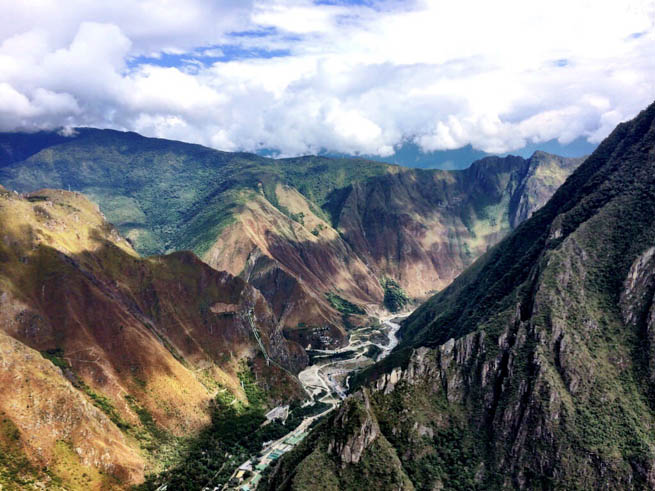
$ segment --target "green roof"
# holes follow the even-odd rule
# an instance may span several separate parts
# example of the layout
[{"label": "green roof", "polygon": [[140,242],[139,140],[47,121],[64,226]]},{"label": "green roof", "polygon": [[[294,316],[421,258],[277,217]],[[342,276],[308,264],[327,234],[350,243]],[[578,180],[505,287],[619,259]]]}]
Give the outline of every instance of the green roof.
[{"label": "green roof", "polygon": [[307,433],[301,433],[301,434],[287,438],[284,442],[285,443],[292,445],[294,445],[298,443],[303,439],[306,434]]}]

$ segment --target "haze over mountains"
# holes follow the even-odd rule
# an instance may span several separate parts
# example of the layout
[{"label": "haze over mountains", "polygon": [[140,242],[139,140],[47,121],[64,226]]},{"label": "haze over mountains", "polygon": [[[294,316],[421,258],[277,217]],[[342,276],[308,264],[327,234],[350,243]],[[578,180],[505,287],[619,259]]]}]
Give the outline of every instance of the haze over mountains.
[{"label": "haze over mountains", "polygon": [[[414,168],[437,169],[449,170],[464,169],[470,166],[471,162],[494,155],[474,149],[470,144],[454,150],[438,150],[425,152],[415,143],[404,143],[394,148],[393,155],[387,156],[365,155],[365,158]],[[578,138],[564,145],[555,139],[549,141],[528,144],[521,148],[517,148],[505,154],[501,154],[498,156],[516,155],[528,158],[536,151],[541,151],[565,157],[580,157],[591,154],[597,146],[582,138]],[[330,153],[326,152],[325,156],[334,156]]]}]

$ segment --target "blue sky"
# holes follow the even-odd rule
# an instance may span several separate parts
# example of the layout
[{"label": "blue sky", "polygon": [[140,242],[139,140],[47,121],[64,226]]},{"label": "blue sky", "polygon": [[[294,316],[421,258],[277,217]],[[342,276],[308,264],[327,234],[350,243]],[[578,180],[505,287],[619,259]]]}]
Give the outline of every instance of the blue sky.
[{"label": "blue sky", "polygon": [[630,118],[655,99],[655,0],[627,0],[620,2],[527,2],[518,0],[441,2],[436,0],[322,1],[300,0],[194,0],[161,2],[156,0],[98,2],[94,0],[0,2],[0,17],[8,20],[0,26],[0,130],[39,129],[72,126],[108,127],[198,143],[225,150],[270,151],[282,157],[322,152],[369,156],[390,160],[405,158],[429,162],[472,154],[529,152],[536,148],[586,153],[620,122]]}]

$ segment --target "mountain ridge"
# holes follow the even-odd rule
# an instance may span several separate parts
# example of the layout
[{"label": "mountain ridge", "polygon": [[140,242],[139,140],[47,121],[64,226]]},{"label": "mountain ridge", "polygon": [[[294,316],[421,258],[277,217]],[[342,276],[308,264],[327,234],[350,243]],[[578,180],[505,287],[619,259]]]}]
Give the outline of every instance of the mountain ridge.
[{"label": "mountain ridge", "polygon": [[[309,441],[308,447],[281,462],[268,478],[268,489],[304,489],[310,481],[302,471],[302,463],[324,458],[326,475],[341,489],[354,488],[354,479],[382,459],[399,459],[394,472],[406,474],[415,487],[462,489],[651,489],[655,486],[653,358],[655,272],[652,261],[655,239],[655,103],[629,122],[620,124],[540,210],[479,259],[442,292],[433,297],[403,322],[401,344],[390,358],[361,377],[358,394],[343,404],[355,408],[363,396],[370,401],[366,425],[356,418],[345,433],[333,416]],[[380,428],[379,437],[366,440],[359,462],[351,462],[343,452],[334,452],[333,439],[360,438],[372,425]],[[382,454],[373,447],[383,437],[390,445]]]},{"label": "mountain ridge", "polygon": [[219,394],[235,407],[252,407],[249,393],[266,390],[258,403],[262,408],[284,401],[305,399],[304,392],[294,375],[308,363],[302,348],[284,339],[267,302],[258,291],[239,278],[212,269],[188,251],[144,259],[107,223],[95,204],[76,192],[44,190],[22,196],[0,187],[0,381],[2,430],[0,437],[0,484],[11,486],[22,479],[61,488],[113,488],[141,482],[145,474],[166,465],[166,452],[173,453],[184,447],[184,439],[203,431],[212,422],[212,409]]},{"label": "mountain ridge", "polygon": [[[313,156],[275,160],[244,153],[233,154],[167,140],[149,139],[136,134],[105,130],[78,129],[78,135],[41,150],[23,161],[15,161],[0,168],[0,182],[22,192],[47,185],[84,192],[100,204],[108,219],[144,254],[184,249],[192,250],[212,267],[246,277],[265,293],[277,316],[285,323],[286,335],[306,346],[335,346],[343,344],[349,322],[362,322],[355,316],[345,317],[330,299],[336,295],[373,313],[382,306],[388,277],[411,297],[422,298],[450,283],[467,265],[541,205],[580,160],[540,155],[527,160],[515,157],[485,159],[464,171],[429,171],[409,169],[361,159],[331,159]],[[291,304],[272,292],[274,284],[299,301]],[[525,174],[531,163],[535,165],[534,175]],[[0,141],[12,138],[4,133]]]}]

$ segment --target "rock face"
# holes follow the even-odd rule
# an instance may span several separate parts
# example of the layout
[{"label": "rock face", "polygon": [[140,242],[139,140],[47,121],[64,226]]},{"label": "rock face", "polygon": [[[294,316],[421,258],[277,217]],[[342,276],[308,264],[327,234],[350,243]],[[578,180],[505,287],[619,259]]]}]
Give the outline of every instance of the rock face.
[{"label": "rock face", "polygon": [[[273,403],[303,396],[292,374],[308,364],[303,348],[285,339],[267,301],[255,288],[228,273],[215,271],[188,251],[143,260],[103,217],[95,204],[75,192],[45,190],[22,196],[0,189],[0,420],[0,452],[14,455],[15,466],[46,484],[56,476],[67,486],[90,488],[138,483],[149,468],[139,443],[165,432],[173,436],[192,435],[209,423],[209,407],[218,390],[227,390],[246,401],[237,374],[250,360],[256,377]],[[7,460],[0,460],[0,485],[2,481]],[[273,362],[266,367],[262,348]],[[51,470],[47,475],[40,471],[44,466]]]},{"label": "rock face", "polygon": [[374,276],[394,278],[411,297],[423,298],[448,286],[463,270],[543,205],[583,159],[567,159],[537,151],[529,160],[512,156],[503,158],[489,157],[473,163],[468,169],[456,172],[411,170],[379,177],[355,184],[341,192],[342,202],[335,197],[331,205],[338,211],[337,230],[359,258],[372,270]]},{"label": "rock face", "polygon": [[[368,396],[370,420],[376,421],[381,432],[376,441],[387,439],[412,484],[421,489],[651,489],[655,488],[655,406],[653,402],[655,257],[655,103],[629,123],[621,124],[573,174],[544,207],[468,269],[443,292],[433,297],[403,323],[401,344],[388,360],[360,377],[361,392],[352,399]],[[343,481],[367,471],[362,463],[376,451],[370,444],[356,462],[349,463],[336,474]],[[335,418],[330,428],[339,435],[353,435]],[[280,475],[293,475],[293,461],[279,468]]]},{"label": "rock face", "polygon": [[43,187],[60,187],[87,193],[141,254],[149,254],[191,249],[209,265],[246,279],[264,294],[287,337],[305,346],[334,347],[344,343],[348,318],[326,296],[333,293],[372,312],[382,304],[385,292],[380,282],[391,278],[412,298],[423,299],[447,286],[459,273],[541,206],[577,165],[581,159],[566,159],[538,152],[528,160],[519,157],[485,158],[463,171],[431,171],[410,169],[359,159],[334,159],[314,157],[272,160],[249,154],[221,152],[198,146],[106,130],[80,129],[75,137],[66,138],[49,134],[0,134],[0,183],[19,191],[31,191]]},{"label": "rock face", "polygon": [[342,405],[333,421],[333,426],[336,434],[328,444],[328,454],[336,455],[343,465],[356,464],[361,460],[363,452],[370,447],[375,440],[380,436],[380,429],[372,413],[367,391],[361,391],[346,404]]},{"label": "rock face", "polygon": [[280,490],[303,489],[321,489],[337,491],[347,489],[369,489],[373,486],[378,489],[392,491],[413,490],[414,486],[403,469],[398,455],[380,429],[368,391],[364,389],[348,399],[328,420],[324,422],[290,454],[290,458],[283,458],[267,479],[260,484],[263,489]]},{"label": "rock face", "polygon": [[543,152],[537,151],[526,163],[524,174],[519,183],[517,191],[510,207],[510,226],[515,228],[530,217],[536,211],[544,205],[572,172],[585,160],[581,158],[565,158]]},{"label": "rock face", "polygon": [[640,330],[644,335],[645,347],[647,351],[648,369],[648,377],[651,385],[655,383],[655,247],[651,247],[635,260],[625,280],[620,302],[624,323]]}]

